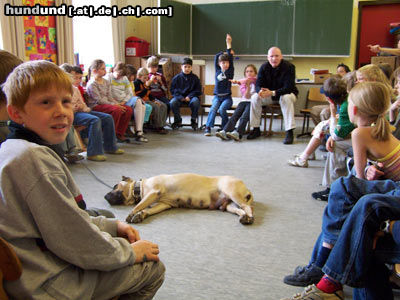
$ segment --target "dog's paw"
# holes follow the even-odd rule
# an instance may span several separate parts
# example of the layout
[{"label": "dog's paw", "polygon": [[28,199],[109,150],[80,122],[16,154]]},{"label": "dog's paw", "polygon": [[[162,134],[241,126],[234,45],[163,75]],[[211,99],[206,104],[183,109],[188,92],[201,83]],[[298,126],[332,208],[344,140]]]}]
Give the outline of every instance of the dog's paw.
[{"label": "dog's paw", "polygon": [[251,217],[247,215],[242,215],[244,216],[241,216],[239,220],[241,224],[246,225],[253,224],[254,220],[254,217]]},{"label": "dog's paw", "polygon": [[145,218],[145,216],[143,212],[139,212],[135,214],[130,213],[126,219],[126,222],[131,223],[141,223]]}]

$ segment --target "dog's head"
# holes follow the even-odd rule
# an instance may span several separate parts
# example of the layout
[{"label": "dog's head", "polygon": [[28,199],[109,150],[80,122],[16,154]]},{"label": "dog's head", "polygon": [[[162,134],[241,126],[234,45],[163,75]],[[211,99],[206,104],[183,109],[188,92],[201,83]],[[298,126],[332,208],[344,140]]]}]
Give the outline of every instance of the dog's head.
[{"label": "dog's head", "polygon": [[131,185],[135,183],[134,182],[131,178],[123,176],[122,177],[122,181],[121,181],[112,188],[114,189],[105,195],[105,199],[111,204],[109,205],[127,205],[130,199],[131,195]]}]

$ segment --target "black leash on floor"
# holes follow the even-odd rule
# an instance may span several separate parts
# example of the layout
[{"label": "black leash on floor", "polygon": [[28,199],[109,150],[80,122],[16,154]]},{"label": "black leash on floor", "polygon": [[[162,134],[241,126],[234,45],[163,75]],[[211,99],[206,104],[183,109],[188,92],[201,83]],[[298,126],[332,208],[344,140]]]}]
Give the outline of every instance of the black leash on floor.
[{"label": "black leash on floor", "polygon": [[112,190],[113,188],[98,177],[97,176],[87,165],[86,163],[82,161],[83,162],[79,162],[84,165],[84,166],[92,175],[96,180],[106,186]]}]

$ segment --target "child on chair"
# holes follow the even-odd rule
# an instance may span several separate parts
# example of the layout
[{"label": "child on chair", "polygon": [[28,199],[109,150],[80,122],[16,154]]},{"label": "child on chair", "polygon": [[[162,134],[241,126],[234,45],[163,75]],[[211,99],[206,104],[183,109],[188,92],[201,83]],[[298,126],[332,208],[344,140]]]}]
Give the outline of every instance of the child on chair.
[{"label": "child on chair", "polygon": [[[238,80],[230,80],[234,84],[240,84],[240,89],[242,96],[242,101],[238,105],[229,121],[221,131],[216,133],[216,136],[223,140],[227,140],[231,138],[236,141],[240,141],[245,132],[247,123],[249,122],[250,116],[250,106],[251,102],[249,100],[255,92],[255,85],[256,81],[257,71],[256,67],[252,64],[247,65],[244,72],[245,78]],[[240,121],[237,130],[235,130],[235,126],[240,117]]]},{"label": "child on chair", "polygon": [[124,154],[124,149],[118,149],[113,119],[109,114],[91,110],[86,104],[78,87],[80,85],[82,78],[82,72],[79,67],[75,68],[74,66],[68,64],[64,64],[59,67],[72,77],[73,90],[72,103],[74,114],[74,118],[73,125],[81,125],[87,127],[86,129],[88,138],[87,153],[87,159],[94,161],[105,161],[106,157],[104,151],[111,154]]},{"label": "child on chair", "polygon": [[205,136],[211,136],[211,129],[214,125],[215,119],[217,112],[219,112],[222,120],[221,128],[225,128],[224,127],[228,121],[228,115],[226,111],[231,108],[232,104],[231,89],[231,81],[234,76],[233,56],[232,43],[232,38],[228,33],[226,36],[226,44],[227,48],[226,52],[220,52],[215,55],[214,63],[215,65],[215,79],[214,98],[208,116],[204,133]]},{"label": "child on chair", "polygon": [[159,250],[157,245],[140,239],[139,233],[132,227],[115,219],[107,219],[103,217],[91,217],[79,207],[83,200],[80,191],[67,167],[57,154],[52,150],[52,146],[63,142],[73,122],[72,96],[73,91],[70,77],[55,64],[45,61],[29,61],[17,67],[8,77],[3,89],[6,95],[8,113],[13,123],[14,137],[6,140],[0,148],[0,216],[1,220],[0,235],[12,246],[21,262],[23,269],[20,279],[12,282],[5,282],[5,289],[10,298],[25,299],[110,299],[116,296],[139,299],[151,299],[163,282],[165,269],[158,256]]},{"label": "child on chair", "polygon": [[178,74],[172,79],[171,88],[171,92],[173,97],[170,102],[170,105],[174,115],[174,122],[172,125],[172,129],[177,129],[182,126],[182,119],[180,113],[180,107],[184,102],[190,107],[191,111],[191,125],[193,130],[197,130],[198,126],[197,120],[198,118],[198,111],[200,106],[200,102],[199,97],[202,93],[201,84],[199,78],[192,71],[192,66],[193,62],[191,58],[185,57],[183,60],[181,67],[182,72]]},{"label": "child on chair", "polygon": [[156,99],[164,103],[167,107],[167,115],[169,115],[170,107],[170,102],[167,96],[168,88],[166,79],[163,74],[159,73],[158,71],[159,59],[155,56],[151,56],[147,61],[147,67],[149,72],[150,86],[151,95]]},{"label": "child on chair", "polygon": [[[89,76],[90,80],[87,86],[87,92],[90,98],[89,101],[89,105],[93,110],[111,114],[114,120],[117,139],[118,142],[123,142],[130,143],[129,139],[125,137],[125,133],[128,127],[132,114],[132,108],[128,106],[120,104],[117,100],[112,97],[111,90],[111,84],[107,80],[103,78],[106,74],[106,67],[103,60],[98,59],[93,61],[89,69]],[[95,75],[90,79],[90,74]]]},{"label": "child on chair", "polygon": [[143,127],[145,112],[146,108],[142,100],[137,101],[138,97],[134,96],[131,86],[130,82],[126,76],[126,70],[125,63],[119,62],[114,65],[112,72],[107,75],[107,79],[108,79],[111,85],[111,89],[112,97],[118,101],[122,105],[126,105],[132,108],[133,112],[133,117],[135,121],[135,131],[131,132],[135,134],[135,140],[141,142],[148,142],[148,140],[143,134]]}]

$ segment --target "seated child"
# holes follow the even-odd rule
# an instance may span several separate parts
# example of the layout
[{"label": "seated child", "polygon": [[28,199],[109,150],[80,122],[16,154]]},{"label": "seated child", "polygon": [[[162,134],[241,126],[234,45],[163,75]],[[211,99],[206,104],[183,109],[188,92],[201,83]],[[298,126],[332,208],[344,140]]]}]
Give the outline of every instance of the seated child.
[{"label": "seated child", "polygon": [[[299,167],[308,167],[308,159],[315,159],[315,151],[321,143],[326,134],[331,134],[330,140],[341,140],[350,138],[350,132],[354,129],[354,125],[349,120],[347,109],[347,92],[351,90],[355,83],[351,73],[344,78],[348,78],[347,87],[345,82],[339,75],[335,75],[329,78],[325,81],[321,90],[325,95],[330,103],[331,117],[329,120],[322,121],[313,129],[312,137],[306,148],[302,153],[297,155],[292,159],[288,161],[288,165]],[[336,106],[340,106],[339,119],[336,115],[337,111]],[[355,72],[352,73],[355,77]]]},{"label": "seated child", "polygon": [[214,97],[207,120],[204,135],[207,136],[211,136],[211,129],[214,125],[216,115],[218,110],[220,114],[222,121],[221,127],[224,128],[224,127],[228,121],[228,115],[226,111],[231,108],[232,104],[231,89],[231,81],[234,76],[233,56],[232,45],[232,40],[231,36],[227,33],[226,39],[226,43],[227,49],[226,53],[222,52],[217,53],[214,60],[215,68],[215,80]]},{"label": "seated child", "polygon": [[174,115],[174,122],[171,128],[176,129],[182,126],[182,119],[180,113],[180,106],[186,103],[190,107],[191,111],[191,125],[193,130],[197,130],[198,126],[197,122],[198,116],[198,112],[200,105],[200,101],[198,97],[202,94],[202,90],[200,81],[196,74],[192,74],[192,59],[187,57],[183,59],[181,67],[182,72],[178,74],[172,79],[171,88],[171,93],[173,97],[171,100],[170,105]]},{"label": "seated child", "polygon": [[169,115],[170,107],[169,99],[167,97],[168,88],[166,79],[165,79],[164,75],[158,72],[159,59],[155,56],[151,56],[147,61],[147,67],[149,72],[150,86],[151,95],[156,99],[164,103],[167,107],[167,116]]},{"label": "seated child", "polygon": [[134,82],[136,95],[152,106],[152,115],[151,124],[156,131],[161,134],[168,134],[167,130],[164,127],[166,123],[167,113],[167,106],[162,102],[154,98],[151,94],[149,87],[151,83],[151,80],[149,80],[149,74],[147,68],[140,68],[138,71],[136,80]]},{"label": "seated child", "polygon": [[[13,248],[22,264],[23,271],[19,280],[5,282],[5,289],[10,298],[27,299],[35,298],[40,299],[110,299],[116,296],[124,295],[128,298],[151,299],[163,282],[165,269],[158,256],[159,250],[157,245],[140,239],[139,233],[132,227],[115,219],[107,219],[101,216],[93,218],[78,206],[82,201],[82,196],[68,168],[50,146],[63,142],[73,122],[72,97],[73,91],[70,77],[53,63],[45,61],[29,61],[17,67],[8,78],[3,88],[8,102],[7,110],[18,134],[4,142],[0,149],[0,216],[1,220],[0,234]],[[24,180],[20,180],[22,169]]]},{"label": "seated child", "polygon": [[[10,53],[4,50],[0,50],[0,62],[1,60],[0,69],[0,85],[6,81],[7,77],[15,67],[22,63],[22,60]],[[8,124],[9,117],[7,111],[7,103],[5,95],[0,88],[0,145],[4,141],[9,133]]]},{"label": "seated child", "polygon": [[122,105],[126,105],[131,107],[133,111],[133,117],[135,121],[135,127],[136,131],[134,131],[136,141],[144,142],[148,142],[148,140],[143,134],[143,126],[145,111],[145,106],[142,101],[137,101],[138,97],[134,96],[131,86],[130,82],[126,76],[126,71],[125,64],[119,61],[113,68],[112,72],[108,74],[107,78],[111,84],[112,97],[118,101]]},{"label": "seated child", "polygon": [[[257,68],[251,64],[247,65],[244,72],[245,78],[238,80],[230,80],[234,84],[240,84],[240,89],[242,96],[243,101],[240,102],[228,122],[222,130],[216,133],[216,136],[223,140],[227,140],[231,138],[236,141],[240,141],[246,130],[246,126],[249,121],[250,117],[250,106],[251,102],[245,100],[249,100],[255,92],[255,87],[257,72]],[[235,126],[240,117],[240,121],[237,130],[235,130]]]},{"label": "seated child", "polygon": [[130,143],[129,139],[124,136],[129,124],[132,114],[132,108],[128,106],[119,104],[117,100],[112,97],[111,90],[111,84],[102,77],[106,75],[106,67],[104,61],[98,59],[93,61],[89,69],[90,74],[94,75],[90,80],[87,85],[87,92],[89,96],[89,105],[93,110],[111,114],[114,120],[117,139],[117,141],[122,143],[125,142]]},{"label": "seated child", "polygon": [[68,64],[64,64],[60,66],[65,72],[70,74],[72,78],[73,90],[72,104],[74,113],[74,118],[73,125],[81,125],[87,127],[88,140],[87,151],[87,159],[95,161],[105,161],[106,157],[104,151],[111,154],[123,154],[124,150],[117,148],[117,143],[113,119],[110,114],[100,112],[91,110],[86,104],[78,87],[80,86],[82,78],[82,71],[79,66],[76,68]]}]

